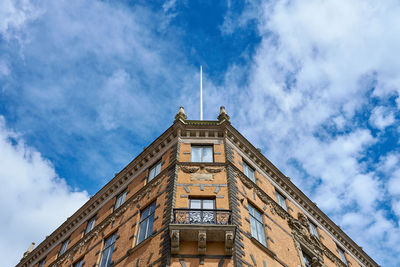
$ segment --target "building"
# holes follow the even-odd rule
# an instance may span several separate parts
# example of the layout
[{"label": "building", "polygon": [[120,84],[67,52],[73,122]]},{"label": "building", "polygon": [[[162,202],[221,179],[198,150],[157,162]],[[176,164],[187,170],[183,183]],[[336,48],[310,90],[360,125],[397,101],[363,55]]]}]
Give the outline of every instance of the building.
[{"label": "building", "polygon": [[172,125],[85,204],[34,249],[29,249],[16,267],[61,267],[156,266],[265,266],[272,267],[323,266],[334,267],[379,266],[334,223],[282,173],[251,144],[230,124],[228,115],[222,106],[217,121],[202,121],[188,120],[181,106]]}]

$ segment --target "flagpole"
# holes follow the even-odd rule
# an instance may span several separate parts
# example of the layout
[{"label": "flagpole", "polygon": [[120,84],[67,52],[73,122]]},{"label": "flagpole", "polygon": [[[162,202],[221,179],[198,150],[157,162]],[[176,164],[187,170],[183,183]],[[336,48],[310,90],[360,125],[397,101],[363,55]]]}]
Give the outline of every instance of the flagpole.
[{"label": "flagpole", "polygon": [[202,88],[202,64],[200,67],[200,120],[203,120],[203,98],[202,93],[203,95]]}]

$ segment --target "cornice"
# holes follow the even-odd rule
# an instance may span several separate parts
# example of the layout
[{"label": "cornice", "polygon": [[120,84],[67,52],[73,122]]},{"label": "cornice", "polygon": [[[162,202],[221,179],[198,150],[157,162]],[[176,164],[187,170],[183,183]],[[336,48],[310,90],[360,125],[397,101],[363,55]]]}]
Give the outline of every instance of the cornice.
[{"label": "cornice", "polygon": [[281,187],[306,211],[313,215],[313,218],[317,220],[320,224],[324,226],[327,231],[340,241],[340,243],[355,255],[361,262],[367,266],[380,266],[369,256],[345,233],[325,214],[299,189],[277,168],[257,149],[242,135],[230,124],[224,124],[225,128],[225,136],[230,142],[236,146],[263,171],[277,184]]},{"label": "cornice", "polygon": [[123,169],[118,173],[101,189],[70,217],[49,236],[43,241],[30,253],[25,257],[20,260],[16,267],[25,267],[32,266],[44,256],[41,255],[47,255],[60,241],[64,239],[83,222],[86,221],[87,217],[112,197],[116,195],[123,188],[140,174],[143,166],[162,150],[165,150],[172,146],[177,140],[178,130],[182,124],[179,120],[170,127],[147,147]]}]

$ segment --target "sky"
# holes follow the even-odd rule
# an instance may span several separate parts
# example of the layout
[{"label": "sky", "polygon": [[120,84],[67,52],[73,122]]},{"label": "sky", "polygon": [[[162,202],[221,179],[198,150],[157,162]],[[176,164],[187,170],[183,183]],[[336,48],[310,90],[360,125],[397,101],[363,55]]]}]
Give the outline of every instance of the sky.
[{"label": "sky", "polygon": [[13,266],[18,262],[32,241],[38,244],[163,132],[171,125],[179,106],[184,106],[189,119],[199,119],[199,66],[203,65],[204,119],[216,120],[220,106],[225,106],[233,125],[304,192],[381,266],[400,266],[400,123],[400,15],[400,2],[396,0],[355,0],[211,1],[169,0],[165,1],[91,0],[1,0],[0,5],[0,184],[0,249],[4,266]]}]

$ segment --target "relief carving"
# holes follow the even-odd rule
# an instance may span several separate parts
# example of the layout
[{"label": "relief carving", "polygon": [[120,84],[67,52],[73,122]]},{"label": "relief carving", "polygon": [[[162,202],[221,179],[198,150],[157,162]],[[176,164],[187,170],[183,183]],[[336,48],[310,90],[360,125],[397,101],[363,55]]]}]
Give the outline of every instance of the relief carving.
[{"label": "relief carving", "polygon": [[206,251],[206,231],[199,231],[198,236],[198,251],[200,254],[204,254]]},{"label": "relief carving", "polygon": [[179,251],[179,241],[180,243],[179,236],[179,230],[172,230],[171,235],[171,253],[173,254],[177,254]]},{"label": "relief carving", "polygon": [[232,255],[233,249],[234,239],[234,235],[233,231],[226,231],[225,234],[225,251],[228,255]]}]

